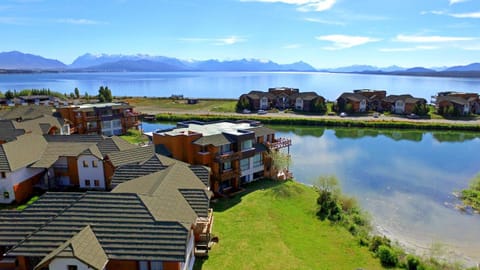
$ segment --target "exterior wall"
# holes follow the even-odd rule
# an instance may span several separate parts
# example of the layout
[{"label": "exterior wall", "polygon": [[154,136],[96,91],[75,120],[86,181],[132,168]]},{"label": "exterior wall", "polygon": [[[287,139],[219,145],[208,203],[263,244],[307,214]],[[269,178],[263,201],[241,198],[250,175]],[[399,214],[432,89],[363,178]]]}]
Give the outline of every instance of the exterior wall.
[{"label": "exterior wall", "polygon": [[[195,262],[194,250],[195,246],[194,239],[195,238],[193,230],[191,230],[189,234],[189,236],[186,253],[185,262],[186,263],[181,263],[182,267],[182,270],[192,270]],[[173,269],[174,268],[170,269],[173,270]]]},{"label": "exterior wall", "polygon": [[413,113],[414,109],[416,104],[412,103],[406,103],[404,106],[404,112],[405,114],[409,114]]},{"label": "exterior wall", "polygon": [[70,184],[75,186],[79,186],[78,168],[77,163],[77,157],[67,157],[68,171],[67,173],[70,180]]},{"label": "exterior wall", "polygon": [[116,119],[115,119],[108,121],[102,121],[101,124],[101,131],[103,135],[110,136],[115,135],[119,135],[123,134],[122,122],[120,118]]},{"label": "exterior wall", "polygon": [[[94,156],[86,155],[80,155],[77,160],[79,183],[80,188],[104,189],[106,188],[104,174],[103,165],[103,161]],[[99,180],[99,186],[94,186],[94,180]],[[90,180],[90,185],[86,186],[85,180]],[[84,167],[84,162],[85,162],[88,167]],[[96,167],[93,166],[94,161],[96,163]]]},{"label": "exterior wall", "polygon": [[92,269],[85,264],[78,260],[74,258],[55,258],[50,262],[49,266],[49,270],[63,270],[68,269],[69,264],[70,265],[76,265],[78,270],[85,270]]},{"label": "exterior wall", "polygon": [[304,110],[304,103],[303,99],[299,98],[297,98],[295,102],[295,109],[300,110]]},{"label": "exterior wall", "polygon": [[[0,203],[5,204],[11,203],[15,200],[19,202],[25,199],[30,195],[33,189],[32,185],[34,181],[39,179],[39,175],[44,171],[43,169],[29,168],[22,168],[10,173],[6,173],[6,178],[0,178]],[[5,198],[5,192],[8,192],[10,198]],[[32,179],[32,180],[27,182],[26,181]],[[24,184],[20,184],[24,182]]]},{"label": "exterior wall", "polygon": [[115,168],[110,161],[107,161],[103,163],[104,169],[105,184],[107,189],[110,188],[111,182],[111,180],[115,171]]},{"label": "exterior wall", "polygon": [[23,256],[19,256],[17,257],[18,265],[17,270],[24,270],[33,269],[33,265],[30,269],[29,264],[27,258]]},{"label": "exterior wall", "polygon": [[399,114],[404,113],[405,111],[405,104],[403,100],[397,100],[396,102],[395,100],[394,106],[391,108],[393,108],[393,112]]},{"label": "exterior wall", "polygon": [[109,260],[105,268],[107,270],[138,270],[138,263],[139,262],[130,260],[131,261],[123,260]]}]

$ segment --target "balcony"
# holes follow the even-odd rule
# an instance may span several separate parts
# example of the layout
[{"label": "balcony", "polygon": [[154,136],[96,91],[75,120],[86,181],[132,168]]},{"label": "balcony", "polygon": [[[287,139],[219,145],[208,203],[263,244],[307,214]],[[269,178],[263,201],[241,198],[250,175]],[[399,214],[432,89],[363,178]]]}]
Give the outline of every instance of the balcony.
[{"label": "balcony", "polygon": [[224,171],[220,173],[220,180],[222,181],[234,178],[238,175],[239,175],[239,172],[237,170],[231,169],[230,170]]},{"label": "balcony", "polygon": [[272,142],[267,142],[266,145],[269,149],[276,150],[287,147],[289,147],[293,144],[292,143],[291,139],[283,138],[277,138],[279,139],[276,139]]},{"label": "balcony", "polygon": [[229,153],[218,154],[216,155],[214,160],[221,163],[236,160],[241,159],[242,155],[242,152],[227,152]]}]

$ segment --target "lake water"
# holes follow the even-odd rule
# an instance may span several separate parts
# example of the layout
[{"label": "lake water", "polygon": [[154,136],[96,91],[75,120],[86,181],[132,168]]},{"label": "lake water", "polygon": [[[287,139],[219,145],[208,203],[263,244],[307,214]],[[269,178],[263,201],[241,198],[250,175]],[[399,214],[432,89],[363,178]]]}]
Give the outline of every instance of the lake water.
[{"label": "lake water", "polygon": [[[293,144],[290,149],[293,162],[290,168],[296,180],[309,185],[321,175],[334,175],[338,177],[343,192],[357,198],[362,207],[370,213],[377,231],[390,237],[410,249],[429,254],[431,246],[442,246],[449,257],[472,263],[480,261],[480,215],[463,213],[453,207],[460,202],[451,194],[468,186],[469,182],[480,170],[480,133],[442,131],[386,130],[309,127],[273,126],[278,137],[290,137]],[[168,124],[143,123],[143,128],[147,131],[173,126]],[[456,250],[449,254],[447,250]]]},{"label": "lake water", "polygon": [[87,92],[91,95],[96,95],[101,85],[109,86],[115,96],[158,96],[167,97],[173,94],[182,94],[186,97],[199,98],[237,98],[242,94],[252,90],[260,90],[265,91],[270,87],[284,86],[298,88],[302,91],[314,91],[330,100],[335,100],[342,92],[365,88],[376,89],[386,89],[389,94],[397,94],[410,93],[415,96],[422,97],[429,101],[431,96],[440,91],[451,90],[469,92],[479,92],[480,78],[448,78],[350,74],[339,74],[314,72],[158,72],[144,73],[140,72],[118,73],[50,73],[28,74],[6,74],[0,75],[0,91],[29,89],[30,88],[45,88],[64,93],[71,93],[76,87],[80,89],[81,94]]}]

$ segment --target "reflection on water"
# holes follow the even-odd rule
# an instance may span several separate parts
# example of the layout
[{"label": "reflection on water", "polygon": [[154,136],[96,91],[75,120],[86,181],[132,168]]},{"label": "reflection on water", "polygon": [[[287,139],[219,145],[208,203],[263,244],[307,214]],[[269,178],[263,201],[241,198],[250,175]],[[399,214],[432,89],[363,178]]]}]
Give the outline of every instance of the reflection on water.
[{"label": "reflection on water", "polygon": [[424,247],[440,242],[480,262],[480,215],[471,215],[463,214],[452,207],[458,202],[451,192],[465,188],[470,180],[480,169],[478,149],[480,149],[480,133],[447,132],[443,131],[385,130],[308,127],[275,127],[279,136],[291,138],[293,144],[290,150],[293,162],[291,169],[297,180],[309,184],[320,175],[333,174],[339,178],[343,191],[348,194],[357,197],[362,206],[371,213],[375,224],[385,233],[395,239]]}]

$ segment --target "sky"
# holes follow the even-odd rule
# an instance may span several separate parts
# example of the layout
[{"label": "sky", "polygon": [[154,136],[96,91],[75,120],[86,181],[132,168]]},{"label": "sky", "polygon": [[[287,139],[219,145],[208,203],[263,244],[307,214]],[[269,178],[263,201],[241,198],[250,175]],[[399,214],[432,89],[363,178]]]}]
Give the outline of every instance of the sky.
[{"label": "sky", "polygon": [[394,65],[405,67],[436,67],[462,65],[480,61],[480,0],[100,0],[0,0],[0,52],[15,50],[57,59],[69,65],[76,57],[86,53],[101,54],[148,54],[198,60],[214,59],[227,60],[250,58],[275,61],[281,64],[304,61],[318,68],[329,68],[361,64],[383,67]]}]

